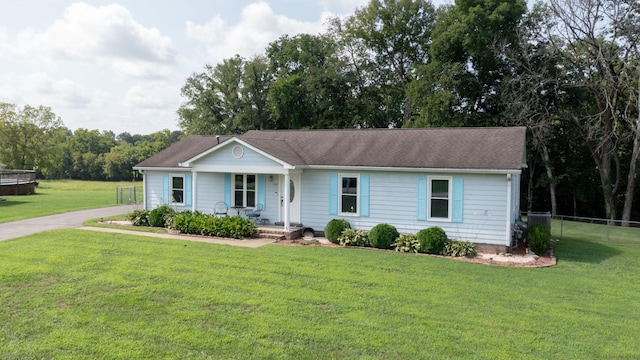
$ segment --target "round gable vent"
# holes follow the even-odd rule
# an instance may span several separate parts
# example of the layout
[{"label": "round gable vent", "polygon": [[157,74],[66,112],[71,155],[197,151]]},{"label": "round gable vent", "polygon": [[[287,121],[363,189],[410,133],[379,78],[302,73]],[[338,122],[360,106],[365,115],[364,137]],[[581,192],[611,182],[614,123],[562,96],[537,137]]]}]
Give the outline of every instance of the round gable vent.
[{"label": "round gable vent", "polygon": [[243,146],[237,145],[233,147],[232,152],[233,156],[236,158],[240,158],[243,156],[244,152]]}]

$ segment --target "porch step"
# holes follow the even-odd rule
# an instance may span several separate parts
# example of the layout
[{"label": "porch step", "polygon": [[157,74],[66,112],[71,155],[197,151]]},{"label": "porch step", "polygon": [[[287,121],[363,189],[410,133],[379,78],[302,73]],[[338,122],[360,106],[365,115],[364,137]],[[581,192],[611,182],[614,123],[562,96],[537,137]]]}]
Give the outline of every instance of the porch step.
[{"label": "porch step", "polygon": [[275,227],[267,227],[259,226],[257,229],[258,234],[258,238],[271,239],[275,240],[294,239],[300,237],[300,233],[299,229],[292,229],[288,231],[281,228]]},{"label": "porch step", "polygon": [[271,239],[275,241],[282,240],[286,239],[285,235],[281,233],[270,232],[268,231],[263,231],[260,229],[258,229],[258,236],[256,237],[263,239]]}]

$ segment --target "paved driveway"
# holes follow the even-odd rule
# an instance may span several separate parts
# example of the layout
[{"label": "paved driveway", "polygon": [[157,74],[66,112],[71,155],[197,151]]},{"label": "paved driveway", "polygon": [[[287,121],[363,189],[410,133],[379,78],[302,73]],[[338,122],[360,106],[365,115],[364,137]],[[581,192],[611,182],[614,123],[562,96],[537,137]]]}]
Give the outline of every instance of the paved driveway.
[{"label": "paved driveway", "polygon": [[111,207],[77,211],[35,218],[0,224],[0,241],[11,239],[51,230],[65,228],[79,228],[83,226],[83,222],[91,219],[111,216],[129,213],[136,209],[142,205],[123,205]]}]

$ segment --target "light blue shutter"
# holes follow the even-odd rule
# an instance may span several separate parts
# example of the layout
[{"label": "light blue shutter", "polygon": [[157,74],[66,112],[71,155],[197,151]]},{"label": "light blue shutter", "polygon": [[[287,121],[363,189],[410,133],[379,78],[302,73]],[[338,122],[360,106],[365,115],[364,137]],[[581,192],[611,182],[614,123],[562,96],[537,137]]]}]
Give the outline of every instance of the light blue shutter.
[{"label": "light blue shutter", "polygon": [[262,210],[266,210],[266,175],[264,174],[258,174],[258,183],[257,192],[258,204],[262,204]]},{"label": "light blue shutter", "polygon": [[427,177],[421,177],[417,179],[417,205],[416,220],[426,220],[427,216]]},{"label": "light blue shutter", "polygon": [[336,215],[338,214],[338,175],[334,174],[329,176],[329,214]]},{"label": "light blue shutter", "polygon": [[192,204],[192,175],[188,173],[185,177],[184,189],[185,191],[184,198],[185,206],[191,206]]},{"label": "light blue shutter", "polygon": [[369,217],[370,197],[370,177],[367,175],[360,175],[360,186],[361,184],[360,193],[360,216],[365,217]]},{"label": "light blue shutter", "polygon": [[231,174],[229,173],[225,173],[224,176],[224,199],[225,203],[229,206],[233,206],[235,205],[231,203]]},{"label": "light blue shutter", "polygon": [[453,178],[453,201],[452,218],[452,222],[463,222],[463,197],[464,191],[463,178]]},{"label": "light blue shutter", "polygon": [[169,204],[170,181],[170,179],[169,175],[163,175],[163,184],[162,199],[162,203],[165,204]]}]

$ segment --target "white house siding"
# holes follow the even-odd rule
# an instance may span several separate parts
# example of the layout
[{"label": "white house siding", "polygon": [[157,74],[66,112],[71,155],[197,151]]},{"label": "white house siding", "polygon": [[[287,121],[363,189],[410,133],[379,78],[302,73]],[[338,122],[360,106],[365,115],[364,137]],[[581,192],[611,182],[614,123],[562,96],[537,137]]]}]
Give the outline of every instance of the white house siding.
[{"label": "white house siding", "polygon": [[[301,221],[304,225],[321,231],[332,218],[346,218],[355,228],[367,230],[380,223],[394,224],[400,233],[415,233],[422,229],[435,226],[443,227],[449,237],[479,243],[505,245],[506,229],[507,179],[506,175],[422,173],[406,172],[402,173],[369,171],[365,172],[348,172],[363,175],[370,175],[370,216],[364,217],[333,215],[329,214],[329,205],[328,184],[330,175],[339,173],[338,171],[318,170],[305,170],[302,175]],[[449,176],[464,179],[463,218],[462,223],[417,220],[417,179],[431,176]]]}]

